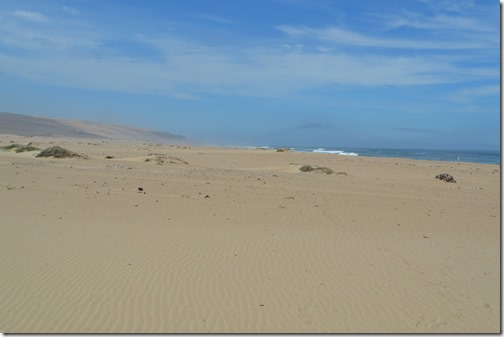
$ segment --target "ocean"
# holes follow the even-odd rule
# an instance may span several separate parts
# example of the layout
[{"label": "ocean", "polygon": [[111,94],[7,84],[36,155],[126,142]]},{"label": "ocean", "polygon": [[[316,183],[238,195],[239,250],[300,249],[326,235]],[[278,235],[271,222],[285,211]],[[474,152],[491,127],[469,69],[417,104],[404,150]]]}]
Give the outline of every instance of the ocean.
[{"label": "ocean", "polygon": [[500,164],[500,151],[446,150],[433,150],[411,149],[389,149],[367,148],[354,148],[332,147],[311,147],[265,146],[260,147],[272,149],[277,148],[287,148],[293,151],[300,152],[312,152],[325,153],[337,155],[375,157],[382,157],[401,158],[421,160],[445,161],[452,162],[464,162],[490,164]]}]

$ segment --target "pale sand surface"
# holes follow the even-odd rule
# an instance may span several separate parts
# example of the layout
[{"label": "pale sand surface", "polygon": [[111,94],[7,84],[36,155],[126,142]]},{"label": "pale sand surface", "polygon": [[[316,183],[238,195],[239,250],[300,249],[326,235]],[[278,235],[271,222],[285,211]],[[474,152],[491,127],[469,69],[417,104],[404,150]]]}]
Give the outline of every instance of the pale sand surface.
[{"label": "pale sand surface", "polygon": [[[18,154],[0,151],[0,194],[1,206],[0,243],[0,331],[5,332],[321,332],[500,332],[500,169],[498,165],[471,164],[339,156],[324,154],[175,146],[107,141],[40,138],[0,135],[0,147],[12,140],[23,143],[31,141],[42,148],[56,144],[85,155],[90,159],[35,158],[36,152]],[[298,169],[303,163],[333,168],[335,174],[302,173]],[[456,184],[439,181],[433,176],[446,172],[455,176]],[[163,164],[156,164],[154,152],[166,156]]]}]

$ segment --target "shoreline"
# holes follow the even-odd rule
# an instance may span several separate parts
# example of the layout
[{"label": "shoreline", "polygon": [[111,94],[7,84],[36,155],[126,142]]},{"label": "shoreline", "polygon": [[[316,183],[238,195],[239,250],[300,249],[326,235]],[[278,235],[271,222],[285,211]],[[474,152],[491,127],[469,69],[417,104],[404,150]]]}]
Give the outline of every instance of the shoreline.
[{"label": "shoreline", "polygon": [[[469,161],[461,160],[451,160],[407,157],[408,153],[423,151],[427,153],[430,152],[434,154],[445,153],[472,153],[480,155],[490,154],[493,155],[500,155],[500,150],[466,150],[418,149],[381,148],[364,148],[340,147],[345,150],[328,150],[323,147],[291,146],[237,146],[230,145],[221,147],[228,148],[238,148],[261,149],[269,150],[286,149],[293,152],[322,153],[344,156],[349,156],[375,158],[398,158],[416,160],[439,161],[457,163],[478,163],[485,164],[500,165],[500,158],[498,162]],[[372,151],[404,152],[404,155],[391,156],[372,154],[365,153]]]},{"label": "shoreline", "polygon": [[[319,153],[347,157],[386,158],[390,160],[397,159],[403,159],[421,161],[455,163],[473,163],[478,164],[501,165],[501,162],[491,163],[478,161],[450,160],[429,159],[425,158],[415,158],[399,156],[391,156],[371,155],[359,153],[358,154],[353,151],[365,151],[369,150],[374,151],[402,151],[407,152],[424,151],[436,153],[440,152],[455,153],[459,153],[470,152],[483,154],[485,153],[500,154],[500,150],[454,150],[432,149],[418,149],[372,148],[363,148],[341,147],[347,149],[351,153],[356,153],[351,155],[334,153],[328,153],[335,150],[326,150],[322,147],[292,146],[267,146],[239,145],[217,145],[209,144],[187,143],[182,144],[174,143],[163,143],[152,141],[128,139],[120,139],[84,138],[61,137],[59,136],[50,137],[46,136],[23,136],[12,134],[0,134],[0,143],[2,138],[20,138],[29,141],[32,139],[49,139],[53,142],[57,142],[58,140],[62,140],[94,143],[99,142],[125,144],[140,144],[160,146],[170,146],[182,147],[186,146],[206,148],[239,149],[274,151],[278,149],[286,149],[290,152],[303,153]],[[321,150],[324,149],[324,151],[317,151],[317,149]],[[340,150],[342,152],[349,153],[343,150]]]}]

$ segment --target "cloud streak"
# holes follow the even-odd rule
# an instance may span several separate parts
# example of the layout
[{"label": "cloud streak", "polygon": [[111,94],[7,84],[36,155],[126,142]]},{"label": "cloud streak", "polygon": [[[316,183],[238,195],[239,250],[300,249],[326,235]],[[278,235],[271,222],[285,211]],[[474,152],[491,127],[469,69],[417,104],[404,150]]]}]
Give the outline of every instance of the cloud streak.
[{"label": "cloud streak", "polygon": [[436,131],[434,130],[418,128],[399,127],[392,127],[389,129],[396,131],[408,132],[417,133],[435,133]]},{"label": "cloud streak", "polygon": [[493,85],[488,85],[482,86],[463,89],[452,92],[448,96],[449,99],[455,102],[459,102],[464,103],[473,101],[481,98],[492,97],[497,97],[500,93],[500,85],[497,84]]},{"label": "cloud streak", "polygon": [[66,6],[63,6],[61,9],[67,13],[73,16],[75,16],[79,15],[79,11],[74,8]]},{"label": "cloud streak", "polygon": [[332,123],[306,123],[304,124],[298,125],[291,128],[289,128],[293,130],[312,131],[310,130],[316,131],[332,129],[335,127]]},{"label": "cloud streak", "polygon": [[[379,86],[387,85],[404,86],[464,82],[470,79],[485,78],[489,73],[468,75],[456,66],[441,60],[434,61],[420,57],[357,56],[340,53],[324,53],[308,50],[287,51],[283,48],[242,47],[222,49],[199,45],[183,40],[167,38],[143,41],[162,55],[162,61],[141,60],[126,54],[111,53],[101,49],[100,44],[92,41],[81,41],[81,45],[70,45],[60,41],[57,37],[35,37],[30,39],[25,38],[14,41],[33,41],[31,45],[21,44],[20,48],[40,49],[38,53],[22,58],[0,53],[0,68],[2,72],[56,84],[116,91],[137,92],[193,98],[206,94],[236,94],[245,96],[280,97],[327,85]],[[48,46],[53,47],[51,56],[47,57],[45,50]]]},{"label": "cloud streak", "polygon": [[[372,57],[356,58],[341,54],[332,55],[311,53],[291,53],[251,48],[246,51],[251,59],[245,64],[234,52],[224,53],[216,49],[199,47],[189,54],[164,53],[165,62],[157,63],[136,60],[127,56],[113,56],[102,58],[65,57],[65,53],[50,58],[32,58],[25,60],[4,55],[0,56],[2,71],[62,83],[68,82],[74,85],[97,86],[103,89],[122,90],[129,81],[132,88],[143,88],[143,92],[151,90],[161,93],[168,88],[178,87],[193,94],[206,93],[223,93],[227,92],[249,96],[270,96],[290,94],[315,87],[331,84],[358,85],[418,85],[456,82],[464,79],[457,75],[460,71],[443,62],[433,63],[417,58],[408,58]],[[158,86],[157,91],[152,85]]]},{"label": "cloud streak", "polygon": [[389,38],[385,38],[373,37],[337,27],[315,28],[291,26],[287,25],[282,25],[275,28],[280,31],[287,34],[292,37],[297,38],[309,38],[337,44],[341,44],[365,47],[385,48],[406,49],[431,50],[449,50],[472,49],[479,49],[487,47],[487,44],[476,41],[451,41],[449,44],[444,41],[435,41]]},{"label": "cloud streak", "polygon": [[440,14],[433,16],[422,16],[415,13],[405,12],[401,16],[393,15],[384,15],[380,16],[380,20],[387,29],[394,29],[408,27],[425,30],[436,30],[459,31],[488,32],[494,30],[485,22],[462,16],[456,16],[452,15]]},{"label": "cloud streak", "polygon": [[50,20],[44,15],[40,13],[36,12],[19,10],[16,10],[10,15],[21,18],[28,21],[40,23],[46,23]]},{"label": "cloud streak", "polygon": [[[292,38],[304,38],[309,41],[295,41],[300,43],[288,44],[283,40],[244,40],[232,45],[222,46],[211,45],[194,37],[190,38],[182,35],[176,30],[149,35],[130,31],[124,27],[113,27],[97,29],[81,28],[66,22],[55,22],[33,29],[21,21],[48,22],[48,18],[37,12],[16,11],[10,16],[18,20],[7,21],[0,29],[0,46],[4,47],[0,54],[0,71],[40,82],[83,88],[162,95],[185,99],[199,99],[207,95],[231,95],[287,98],[322,87],[345,86],[418,86],[491,80],[498,79],[498,66],[484,64],[483,66],[460,65],[460,60],[450,56],[434,57],[421,49],[457,50],[485,46],[483,42],[472,41],[448,43],[436,41],[418,41],[395,38],[379,38],[336,27],[316,28],[282,25],[275,28]],[[335,47],[337,43],[372,48],[400,48],[414,50],[411,54],[406,53],[386,54],[354,52]],[[225,18],[204,14],[198,14],[201,19],[224,23],[236,23]],[[115,34],[119,34],[126,41],[121,48],[108,43]],[[145,57],[137,56],[143,44],[152,51]],[[64,6],[60,8],[69,14],[78,14],[77,10]],[[334,43],[328,46],[319,41]]]},{"label": "cloud streak", "polygon": [[232,20],[228,19],[223,17],[209,14],[204,14],[200,13],[198,14],[193,14],[190,16],[197,18],[213,22],[223,24],[236,24],[239,22]]}]

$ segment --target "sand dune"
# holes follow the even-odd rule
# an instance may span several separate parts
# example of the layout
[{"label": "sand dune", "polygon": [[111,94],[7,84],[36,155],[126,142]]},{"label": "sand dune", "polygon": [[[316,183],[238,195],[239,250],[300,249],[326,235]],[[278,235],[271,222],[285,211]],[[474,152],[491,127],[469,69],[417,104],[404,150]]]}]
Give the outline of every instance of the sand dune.
[{"label": "sand dune", "polygon": [[[31,141],[41,148],[58,145],[86,155],[88,159],[35,158],[36,153],[0,152],[0,198],[3,212],[0,228],[0,330],[4,332],[128,333],[179,332],[383,332],[480,332],[500,332],[500,278],[499,165],[489,165],[352,157],[323,154],[224,149],[100,141],[89,143],[76,139],[28,138],[0,135],[0,146]],[[298,171],[302,164],[331,168],[334,174]],[[436,173],[450,172],[458,182],[451,184],[434,179]],[[169,159],[158,165],[154,160],[158,154]],[[168,158],[180,158],[182,163]]]},{"label": "sand dune", "polygon": [[104,124],[100,124],[87,121],[59,119],[44,117],[38,117],[25,115],[0,112],[0,134],[10,134],[24,136],[65,137],[99,139],[128,140],[184,144],[191,142],[182,136],[172,134],[167,132],[124,126]]}]

